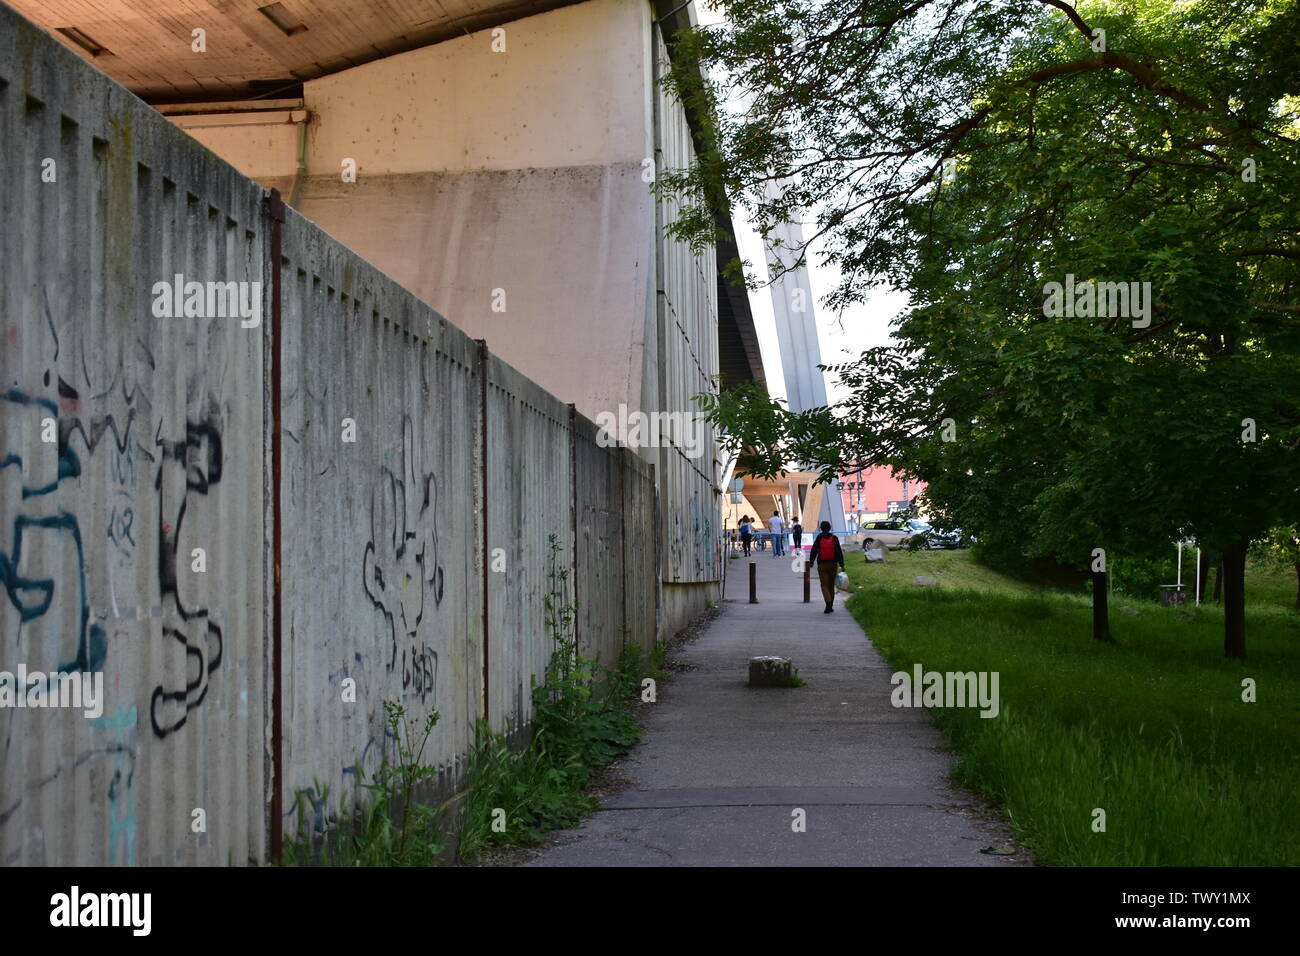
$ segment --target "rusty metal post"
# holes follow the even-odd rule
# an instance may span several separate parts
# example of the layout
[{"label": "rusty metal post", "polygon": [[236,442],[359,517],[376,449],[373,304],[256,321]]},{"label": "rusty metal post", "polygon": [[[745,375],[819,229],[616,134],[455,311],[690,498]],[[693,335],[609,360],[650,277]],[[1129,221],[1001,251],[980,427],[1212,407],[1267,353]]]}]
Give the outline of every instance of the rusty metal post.
[{"label": "rusty metal post", "polygon": [[803,603],[810,603],[811,597],[811,588],[810,577],[811,565],[809,562],[805,562],[803,574]]},{"label": "rusty metal post", "polygon": [[490,728],[490,651],[489,628],[490,557],[489,534],[488,493],[489,482],[488,383],[490,367],[487,339],[479,339],[478,343],[480,347],[480,423],[481,429],[480,494],[482,541],[481,553],[482,567],[482,702],[483,720]]},{"label": "rusty metal post", "polygon": [[757,597],[756,565],[752,560],[749,565],[749,603],[754,604],[759,603]]},{"label": "rusty metal post", "polygon": [[571,491],[570,512],[571,530],[573,545],[573,565],[572,569],[573,595],[572,604],[574,608],[572,633],[575,655],[581,654],[579,618],[580,614],[578,597],[579,593],[579,558],[578,515],[579,511],[578,488],[578,432],[576,403],[569,403],[570,449],[570,461]]},{"label": "rusty metal post", "polygon": [[618,471],[620,539],[619,560],[620,580],[622,640],[624,645],[628,642],[631,631],[629,625],[627,609],[627,585],[628,581],[627,560],[626,513],[627,508],[626,481],[626,458],[631,452],[625,448],[619,447],[615,449],[617,453]]},{"label": "rusty metal post", "polygon": [[279,863],[283,850],[283,716],[282,671],[283,667],[282,560],[282,511],[281,504],[282,468],[282,229],[285,218],[285,206],[278,190],[272,189],[265,201],[271,229],[271,388],[272,548],[273,570],[272,619],[272,726],[271,730],[272,770],[270,813],[270,849],[272,858]]}]

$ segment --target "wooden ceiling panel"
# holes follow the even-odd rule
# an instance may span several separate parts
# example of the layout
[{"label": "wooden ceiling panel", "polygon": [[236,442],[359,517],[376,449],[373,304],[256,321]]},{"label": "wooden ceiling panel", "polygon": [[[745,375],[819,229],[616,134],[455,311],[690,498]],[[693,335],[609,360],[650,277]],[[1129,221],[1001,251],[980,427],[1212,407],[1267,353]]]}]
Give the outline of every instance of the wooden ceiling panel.
[{"label": "wooden ceiling panel", "polygon": [[[568,5],[578,0],[279,0],[279,7],[302,28],[287,33],[261,10],[275,0],[7,0],[12,6],[142,98],[157,103],[206,97],[225,99],[261,95],[267,91],[543,11]],[[104,50],[95,54],[59,29],[73,30]],[[193,29],[206,31],[206,53],[192,51]]]}]

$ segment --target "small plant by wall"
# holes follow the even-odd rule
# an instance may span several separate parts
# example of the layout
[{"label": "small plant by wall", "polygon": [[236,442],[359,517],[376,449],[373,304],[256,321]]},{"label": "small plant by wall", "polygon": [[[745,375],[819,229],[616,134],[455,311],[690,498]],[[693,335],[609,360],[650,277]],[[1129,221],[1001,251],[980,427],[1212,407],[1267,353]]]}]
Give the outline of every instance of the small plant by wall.
[{"label": "small plant by wall", "polygon": [[[358,784],[372,795],[369,804],[343,820],[329,818],[329,787],[317,783],[312,791],[298,791],[297,841],[286,842],[284,864],[289,865],[360,866],[435,866],[445,849],[440,834],[440,808],[419,801],[416,791],[421,782],[438,776],[440,769],[423,764],[423,755],[431,734],[441,715],[435,710],[426,715],[422,728],[407,718],[404,706],[397,701],[385,700],[386,723],[397,754],[395,761],[385,754],[373,777],[367,781],[361,760],[357,761]],[[310,824],[307,819],[307,807],[313,807],[315,820]]]},{"label": "small plant by wall", "polygon": [[474,860],[490,847],[526,844],[540,840],[551,830],[575,824],[596,802],[582,790],[595,770],[636,743],[642,733],[625,706],[636,693],[646,669],[642,650],[626,643],[618,666],[604,670],[595,661],[578,653],[572,627],[577,607],[568,597],[568,569],[560,567],[558,539],[550,536],[545,621],[553,649],[541,683],[533,686],[534,715],[531,740],[522,748],[513,748],[505,737],[480,722],[469,772],[469,789],[460,844],[461,859]]}]

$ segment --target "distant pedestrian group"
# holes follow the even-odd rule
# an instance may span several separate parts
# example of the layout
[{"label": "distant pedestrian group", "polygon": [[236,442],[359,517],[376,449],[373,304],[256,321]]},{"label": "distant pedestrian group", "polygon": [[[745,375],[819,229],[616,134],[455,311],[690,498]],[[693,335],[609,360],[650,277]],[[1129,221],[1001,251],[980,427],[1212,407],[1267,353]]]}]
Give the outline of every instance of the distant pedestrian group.
[{"label": "distant pedestrian group", "polygon": [[[803,528],[797,521],[788,528],[778,511],[774,511],[772,516],[767,522],[768,532],[772,545],[772,557],[779,557],[786,554],[785,535],[792,532],[794,538],[794,548],[801,548]],[[751,556],[756,536],[755,526],[758,521],[745,514],[740,518],[737,528],[740,546],[745,556]],[[766,537],[759,531],[757,534],[759,550],[766,550]]]}]

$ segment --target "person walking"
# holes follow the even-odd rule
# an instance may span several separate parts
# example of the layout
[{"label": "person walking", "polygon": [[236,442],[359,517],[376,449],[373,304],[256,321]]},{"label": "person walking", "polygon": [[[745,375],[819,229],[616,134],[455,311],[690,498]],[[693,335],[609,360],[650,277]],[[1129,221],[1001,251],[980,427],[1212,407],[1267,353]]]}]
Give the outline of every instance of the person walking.
[{"label": "person walking", "polygon": [[740,539],[743,547],[743,553],[746,557],[751,555],[752,527],[751,519],[746,515],[741,517],[739,524]]},{"label": "person walking", "polygon": [[816,566],[823,597],[826,603],[824,613],[832,613],[835,593],[835,581],[838,570],[845,568],[844,556],[838,537],[831,532],[831,525],[829,521],[822,521],[820,525],[821,531],[812,542],[810,553],[810,561]]},{"label": "person walking", "polygon": [[796,551],[800,550],[803,531],[803,527],[797,519],[791,526],[791,530],[793,537],[793,546]]},{"label": "person walking", "polygon": [[768,523],[772,535],[773,547],[773,557],[781,556],[785,553],[784,526],[783,520],[780,516],[778,511],[774,511]]}]

